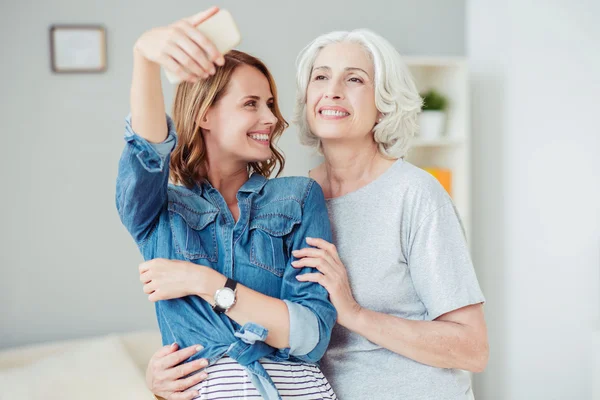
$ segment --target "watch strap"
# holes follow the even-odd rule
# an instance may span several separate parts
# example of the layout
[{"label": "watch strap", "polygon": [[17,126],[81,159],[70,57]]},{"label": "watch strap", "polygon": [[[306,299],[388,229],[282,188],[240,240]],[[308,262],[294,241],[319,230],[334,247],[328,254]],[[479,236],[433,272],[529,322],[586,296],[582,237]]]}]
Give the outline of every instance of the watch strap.
[{"label": "watch strap", "polygon": [[[224,286],[226,288],[228,288],[235,292],[237,285],[237,281],[234,280],[230,278],[227,278],[227,280]],[[215,303],[213,307],[213,310],[218,314],[224,313],[228,310],[222,307],[220,307],[217,303],[215,298]]]},{"label": "watch strap", "polygon": [[234,291],[236,290],[237,283],[238,282],[230,278],[227,278],[227,280],[224,287],[226,287]]}]

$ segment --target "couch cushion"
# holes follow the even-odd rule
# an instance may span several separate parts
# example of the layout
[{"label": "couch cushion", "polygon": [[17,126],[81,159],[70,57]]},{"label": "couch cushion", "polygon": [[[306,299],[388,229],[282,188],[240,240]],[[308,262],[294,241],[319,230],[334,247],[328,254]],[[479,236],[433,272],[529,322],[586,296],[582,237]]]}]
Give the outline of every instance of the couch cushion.
[{"label": "couch cushion", "polygon": [[145,386],[144,378],[119,338],[114,335],[80,342],[59,353],[48,356],[29,365],[0,371],[0,395],[1,399],[58,400],[82,399],[91,400],[109,399],[146,400],[154,398]]}]

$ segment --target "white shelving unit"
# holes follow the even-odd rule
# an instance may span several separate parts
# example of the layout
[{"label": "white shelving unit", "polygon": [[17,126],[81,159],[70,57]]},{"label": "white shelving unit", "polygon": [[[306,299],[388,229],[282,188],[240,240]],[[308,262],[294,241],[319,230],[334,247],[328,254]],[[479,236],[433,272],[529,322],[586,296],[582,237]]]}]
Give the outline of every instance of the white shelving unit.
[{"label": "white shelving unit", "polygon": [[445,134],[437,140],[424,140],[417,137],[413,140],[412,147],[406,158],[410,163],[423,168],[430,167],[449,169],[452,173],[451,194],[464,225],[468,238],[470,238],[471,204],[470,127],[468,77],[468,69],[466,59],[459,57],[403,57],[412,74],[420,93],[433,88],[448,98],[447,120]]}]

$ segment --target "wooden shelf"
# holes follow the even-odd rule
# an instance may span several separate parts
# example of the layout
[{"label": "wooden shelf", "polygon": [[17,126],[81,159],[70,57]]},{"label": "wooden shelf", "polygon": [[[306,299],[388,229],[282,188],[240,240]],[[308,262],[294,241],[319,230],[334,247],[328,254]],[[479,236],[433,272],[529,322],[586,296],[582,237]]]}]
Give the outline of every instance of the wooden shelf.
[{"label": "wooden shelf", "polygon": [[451,171],[452,198],[463,221],[468,237],[470,236],[471,214],[471,174],[470,151],[470,101],[468,79],[468,63],[465,57],[405,56],[404,60],[415,81],[419,94],[433,88],[448,98],[448,108],[446,112],[447,119],[445,129],[445,136],[432,140],[423,139],[417,136],[412,140],[411,147],[407,155],[407,161],[421,168],[436,168],[447,169]]}]

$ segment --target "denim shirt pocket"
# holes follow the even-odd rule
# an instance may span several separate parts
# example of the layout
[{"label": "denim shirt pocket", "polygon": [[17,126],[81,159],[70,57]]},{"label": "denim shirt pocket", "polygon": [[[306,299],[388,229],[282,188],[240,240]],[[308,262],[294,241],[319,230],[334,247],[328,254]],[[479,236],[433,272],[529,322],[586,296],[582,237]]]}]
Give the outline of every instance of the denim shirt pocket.
[{"label": "denim shirt pocket", "polygon": [[218,262],[218,255],[215,220],[218,214],[218,209],[206,200],[198,196],[185,198],[178,196],[171,196],[170,192],[168,206],[169,215],[171,229],[174,241],[174,246],[177,254],[181,255],[189,260],[205,259],[211,262]]},{"label": "denim shirt pocket", "polygon": [[252,217],[249,226],[251,248],[250,249],[250,263],[255,266],[259,267],[279,277],[283,277],[288,256],[288,252],[285,237],[293,231],[295,225],[301,223],[301,208],[297,200],[280,200],[274,201],[260,208],[252,210]]}]

